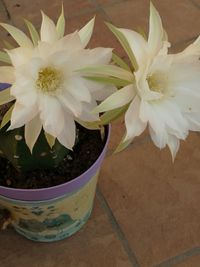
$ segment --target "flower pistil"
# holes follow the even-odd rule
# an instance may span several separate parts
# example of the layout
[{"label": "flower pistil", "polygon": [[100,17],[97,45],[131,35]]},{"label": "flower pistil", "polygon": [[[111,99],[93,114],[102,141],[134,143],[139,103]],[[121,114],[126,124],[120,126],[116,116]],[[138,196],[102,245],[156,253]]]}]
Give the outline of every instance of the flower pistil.
[{"label": "flower pistil", "polygon": [[49,95],[54,95],[61,87],[63,83],[63,76],[62,72],[58,70],[53,67],[47,67],[40,69],[38,73],[38,77],[36,81],[36,85],[37,89],[42,91],[44,93],[51,94]]}]

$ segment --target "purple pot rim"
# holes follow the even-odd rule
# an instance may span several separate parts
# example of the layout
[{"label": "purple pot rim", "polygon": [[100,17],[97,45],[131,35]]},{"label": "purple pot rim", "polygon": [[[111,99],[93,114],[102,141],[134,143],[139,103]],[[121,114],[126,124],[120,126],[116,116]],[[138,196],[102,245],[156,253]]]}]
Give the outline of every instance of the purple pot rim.
[{"label": "purple pot rim", "polygon": [[11,84],[5,83],[0,83],[0,91],[3,91],[11,86]]},{"label": "purple pot rim", "polygon": [[50,187],[45,188],[33,189],[24,189],[12,188],[1,186],[0,187],[0,196],[7,198],[9,198],[14,200],[29,201],[38,201],[49,200],[53,198],[61,197],[65,194],[70,193],[76,190],[77,190],[89,181],[97,172],[100,167],[105,155],[109,141],[111,132],[111,125],[108,125],[107,128],[106,141],[104,145],[104,147],[101,153],[94,163],[87,170],[77,177],[70,181],[65,183]]}]

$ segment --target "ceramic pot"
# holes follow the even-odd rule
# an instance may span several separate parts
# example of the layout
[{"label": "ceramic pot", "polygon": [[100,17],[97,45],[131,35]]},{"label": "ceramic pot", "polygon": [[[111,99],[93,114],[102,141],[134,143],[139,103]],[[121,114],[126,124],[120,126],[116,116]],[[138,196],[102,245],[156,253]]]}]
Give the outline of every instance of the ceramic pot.
[{"label": "ceramic pot", "polygon": [[110,127],[106,127],[106,139],[104,149],[96,161],[88,170],[78,177],[69,182],[57,186],[40,189],[14,189],[0,186],[0,216],[2,227],[3,229],[9,224],[11,224],[17,232],[29,239],[34,241],[49,242],[60,240],[70,236],[79,230],[87,221],[90,216],[92,210],[99,170],[104,159],[110,135]]}]

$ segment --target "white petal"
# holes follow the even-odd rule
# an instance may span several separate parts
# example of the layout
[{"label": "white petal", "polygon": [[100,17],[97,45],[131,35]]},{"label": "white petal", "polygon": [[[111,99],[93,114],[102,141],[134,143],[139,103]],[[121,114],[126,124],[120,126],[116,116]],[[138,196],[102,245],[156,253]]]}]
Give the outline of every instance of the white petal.
[{"label": "white petal", "polygon": [[79,32],[79,34],[82,44],[83,42],[83,44],[85,48],[88,44],[91,38],[94,26],[95,21],[95,17],[89,21]]},{"label": "white petal", "polygon": [[117,91],[117,88],[115,86],[111,85],[106,85],[102,83],[95,82],[88,79],[83,79],[84,84],[86,85],[92,95],[93,99],[101,101],[105,100],[108,97]]},{"label": "white petal", "polygon": [[71,67],[69,63],[68,62],[69,55],[64,51],[58,51],[53,54],[49,55],[47,59],[44,61],[47,61],[47,63],[45,64],[49,65],[54,66],[54,67],[59,69],[63,71],[63,73],[66,73],[66,77],[68,78],[70,72],[71,74]]},{"label": "white petal", "polygon": [[36,47],[40,38],[38,33],[34,25],[29,21],[25,19],[24,20],[26,25],[29,31],[34,47],[35,45]]},{"label": "white petal", "polygon": [[[186,120],[178,107],[174,104],[167,100],[165,102],[164,100],[160,103],[158,103],[150,106],[149,110],[152,114],[149,114],[149,123],[155,132],[156,134],[165,130],[166,131],[174,135],[178,138],[183,139],[187,136],[188,132],[188,125]],[[163,127],[163,123],[164,125],[164,130]],[[153,116],[150,115],[153,114]],[[159,126],[160,123],[160,128]],[[162,129],[161,127],[162,124]]]},{"label": "white petal", "polygon": [[138,33],[134,31],[126,29],[119,29],[123,34],[126,38],[129,44],[136,59],[138,64],[138,66],[143,65],[148,65],[149,57],[148,52],[148,48],[146,40]]},{"label": "white petal", "polygon": [[79,101],[75,98],[68,92],[64,92],[64,94],[62,95],[58,95],[58,98],[61,103],[62,103],[63,107],[67,109],[69,113],[70,111],[74,116],[79,117],[82,111],[82,105],[80,101]]},{"label": "white petal", "polygon": [[147,79],[150,74],[151,69],[151,65],[145,64],[147,65],[140,65],[137,72],[133,73],[135,74],[136,85],[138,93],[142,99],[146,100],[146,101],[150,100],[154,100],[162,98],[163,94],[159,92],[154,91],[149,88],[149,85]]},{"label": "white petal", "polygon": [[199,89],[200,79],[200,74],[199,76],[200,70],[200,62],[196,57],[192,56],[186,56],[188,57],[183,57],[180,59],[175,58],[172,65],[171,66],[168,76],[168,81],[169,87],[173,88],[173,90],[178,91],[188,91],[188,94],[199,95],[200,91]]},{"label": "white petal", "polygon": [[140,108],[140,112],[139,116],[142,121],[145,122],[149,122],[150,126],[151,126],[155,133],[163,133],[161,132],[165,131],[165,126],[164,121],[160,118],[158,113],[155,110],[152,105],[145,101],[141,101]]},{"label": "white petal", "polygon": [[54,97],[46,95],[41,95],[40,98],[40,107],[39,105],[40,113],[40,118],[42,122],[44,130],[48,133],[55,137],[56,137],[60,134],[63,129],[64,125],[64,116],[62,107],[59,101]]},{"label": "white petal", "polygon": [[[23,87],[20,88],[21,87],[12,87],[11,90],[12,88],[12,92],[11,94],[16,97],[17,102],[25,107],[27,107],[32,106],[37,104],[38,98],[37,93],[33,90],[29,89],[31,90],[24,90],[23,91]],[[19,90],[15,95],[13,92],[18,90],[19,88],[22,89],[22,90]]]},{"label": "white petal", "polygon": [[76,32],[67,35],[57,41],[52,48],[52,53],[54,53],[58,51],[65,51],[66,55],[68,55],[72,54],[72,52],[83,49],[84,47],[82,43],[81,42],[80,37],[77,31],[74,31]]},{"label": "white petal", "polygon": [[38,95],[32,90],[28,91],[27,91],[21,94],[16,95],[16,98],[17,102],[25,107],[34,106],[32,105],[37,105],[38,97]]},{"label": "white petal", "polygon": [[148,44],[149,48],[149,52],[151,56],[151,59],[153,59],[155,55],[157,55],[163,45],[163,36],[164,32],[163,31],[162,22],[158,12],[155,8],[151,2],[150,7],[150,16],[149,31]]},{"label": "white petal", "polygon": [[198,112],[190,112],[192,113],[188,113],[184,114],[184,116],[187,120],[189,126],[189,130],[194,131],[200,131],[200,115],[199,115],[200,113]]},{"label": "white petal", "polygon": [[13,84],[15,81],[14,68],[9,66],[4,66],[0,67],[0,83],[4,83]]},{"label": "white petal", "polygon": [[83,103],[82,106],[82,112],[80,116],[79,117],[80,120],[87,122],[98,121],[99,119],[99,115],[97,114],[92,114],[93,109],[97,106],[96,101],[92,101],[91,103]]},{"label": "white petal", "polygon": [[172,135],[169,135],[168,138],[168,142],[167,144],[170,150],[172,156],[172,160],[174,161],[180,145],[180,143],[179,139]]},{"label": "white petal", "polygon": [[187,113],[200,113],[200,96],[198,97],[194,95],[190,94],[188,89],[188,93],[184,91],[184,87],[182,91],[181,88],[178,93],[173,97],[171,99],[172,102],[179,107],[182,112]]},{"label": "white petal", "polygon": [[[32,95],[33,92],[36,96],[37,94],[37,93],[34,87],[33,88],[33,84],[28,80],[22,80],[22,78],[20,82],[18,82],[14,83],[11,88],[11,95],[16,96],[14,97],[18,97],[20,98],[22,96],[30,93]],[[27,103],[26,103],[24,104],[29,104]],[[31,99],[30,100],[31,102]]]},{"label": "white petal", "polygon": [[49,56],[50,55],[52,54],[52,50],[54,46],[51,44],[43,41],[39,41],[38,44],[38,46],[34,49],[33,54],[33,56],[31,57],[36,58],[47,59]]},{"label": "white petal", "polygon": [[32,151],[34,146],[39,136],[42,129],[42,124],[38,115],[30,121],[25,125],[25,139],[26,143],[32,153]]},{"label": "white petal", "polygon": [[136,93],[133,85],[129,85],[119,90],[110,96],[105,100],[96,108],[95,108],[94,112],[102,112],[114,109],[120,107],[121,107],[129,103],[134,97]]},{"label": "white petal", "polygon": [[134,78],[134,74],[122,68],[115,65],[112,65],[105,64],[101,65],[92,65],[88,67],[88,66],[84,68],[80,69],[79,69],[76,71],[84,76],[95,77],[103,77],[107,79],[107,77],[115,78],[119,78],[119,76],[121,80],[128,81],[128,83],[134,83],[135,79]]},{"label": "white petal", "polygon": [[38,74],[40,69],[45,67],[45,62],[40,58],[32,58],[30,62],[30,70],[29,68],[30,77],[34,79],[34,81],[38,78]]},{"label": "white petal", "polygon": [[15,98],[11,95],[10,90],[11,89],[7,87],[5,88],[4,88],[0,90],[0,105],[3,105],[14,100]]},{"label": "white petal", "polygon": [[91,92],[92,96],[95,100],[102,101],[104,100],[116,92],[117,92],[117,88],[116,87],[111,85],[106,85],[108,86],[101,86],[103,87],[99,90],[93,90],[95,91]]},{"label": "white petal", "polygon": [[172,46],[171,45],[168,41],[163,41],[163,44],[161,45],[163,45],[161,49],[159,50],[158,55],[165,55],[165,57],[168,53],[168,49]]},{"label": "white petal", "polygon": [[26,106],[21,105],[16,102],[12,113],[11,120],[11,125],[9,128],[9,130],[13,129],[18,128],[24,125],[30,121],[38,114],[38,110],[37,106],[30,106],[24,107]]},{"label": "white petal", "polygon": [[168,135],[166,131],[155,132],[152,128],[153,127],[149,126],[149,131],[151,138],[153,142],[158,148],[162,149],[166,146],[168,139]]},{"label": "white petal", "polygon": [[98,64],[99,65],[104,64],[108,64],[110,61],[112,57],[112,49],[108,48],[96,48],[91,50],[87,49],[83,50],[72,53],[68,63],[71,67],[73,70],[77,70],[83,68],[87,66],[88,67],[89,66]]},{"label": "white petal", "polygon": [[33,48],[33,43],[31,41],[22,31],[15,27],[11,25],[3,23],[0,24],[0,25],[6,29],[15,40],[21,47],[24,47]]},{"label": "white petal", "polygon": [[58,141],[64,146],[69,149],[72,150],[73,147],[75,142],[76,134],[76,130],[75,123],[73,117],[69,114],[65,113],[65,120],[63,129],[59,135],[57,137]]},{"label": "white petal", "polygon": [[[150,67],[149,66],[148,75],[151,76],[153,74],[159,73],[161,77],[161,78],[167,76],[173,62],[173,58],[171,56],[167,56],[159,55],[154,58]],[[159,79],[159,74],[158,77]]]},{"label": "white petal", "polygon": [[85,85],[82,79],[83,78],[76,77],[75,75],[67,84],[67,89],[70,94],[79,101],[91,102],[91,95],[88,89]]},{"label": "white petal", "polygon": [[62,4],[62,10],[57,22],[56,28],[58,35],[59,38],[63,37],[65,32],[65,22],[64,9]]},{"label": "white petal", "polygon": [[41,41],[49,43],[53,43],[57,41],[58,39],[58,35],[55,24],[54,23],[51,19],[42,12],[42,16],[41,33]]},{"label": "white petal", "polygon": [[195,55],[199,56],[200,54],[200,35],[196,40],[185,49],[181,52],[177,54],[176,55],[177,58],[181,58],[189,55]]},{"label": "white petal", "polygon": [[30,48],[18,47],[18,48],[10,50],[7,50],[7,52],[10,58],[11,58],[12,64],[15,67],[17,67],[26,63],[29,61],[32,55],[32,50]]},{"label": "white petal", "polygon": [[132,139],[136,136],[138,136],[143,132],[146,127],[147,124],[141,121],[139,117],[140,104],[140,100],[138,96],[136,96],[130,105],[125,115],[126,134],[125,141]]}]

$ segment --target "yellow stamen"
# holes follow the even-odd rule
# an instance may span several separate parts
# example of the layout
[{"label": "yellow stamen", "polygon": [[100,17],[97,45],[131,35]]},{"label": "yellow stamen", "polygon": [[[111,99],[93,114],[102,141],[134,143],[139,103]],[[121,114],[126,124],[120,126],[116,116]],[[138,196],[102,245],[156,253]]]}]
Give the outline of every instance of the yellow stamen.
[{"label": "yellow stamen", "polygon": [[40,69],[36,83],[37,89],[42,91],[42,92],[50,94],[54,94],[57,90],[61,88],[63,81],[63,76],[61,72],[56,69],[52,67],[48,67]]},{"label": "yellow stamen", "polygon": [[159,73],[154,73],[154,74],[148,77],[147,80],[150,90],[160,93],[165,94],[166,92],[167,79],[166,75]]}]

